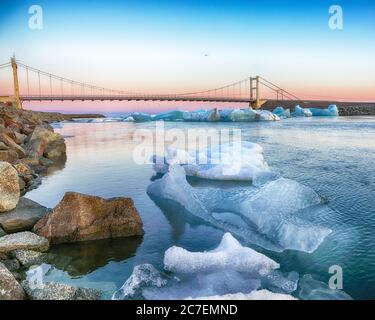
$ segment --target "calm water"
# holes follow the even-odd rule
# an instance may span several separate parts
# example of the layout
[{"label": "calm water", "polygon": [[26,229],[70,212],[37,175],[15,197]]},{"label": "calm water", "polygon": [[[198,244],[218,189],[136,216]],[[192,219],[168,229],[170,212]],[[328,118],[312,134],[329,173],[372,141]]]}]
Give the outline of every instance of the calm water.
[{"label": "calm water", "polygon": [[[264,147],[266,159],[271,168],[284,176],[309,186],[326,199],[333,213],[316,223],[328,227],[334,231],[313,254],[288,251],[282,253],[263,252],[280,263],[283,271],[296,271],[301,275],[312,274],[316,279],[327,282],[329,277],[328,268],[332,265],[340,265],[344,271],[344,290],[354,298],[375,298],[375,117],[291,119],[277,122],[234,123],[165,123],[166,128],[186,129],[203,127],[228,128],[242,128],[243,139],[258,143]],[[145,235],[140,238],[98,241],[78,244],[61,245],[53,248],[52,252],[58,254],[53,269],[47,275],[48,279],[103,289],[108,297],[126,281],[136,264],[151,263],[162,269],[164,251],[174,244],[193,251],[201,251],[216,248],[224,233],[207,225],[187,222],[180,216],[162,212],[145,193],[154,173],[150,165],[135,165],[131,152],[137,144],[132,139],[134,130],[141,128],[154,128],[154,123],[135,124],[131,123],[84,123],[79,124],[66,124],[57,131],[67,137],[68,158],[65,168],[46,177],[39,188],[28,193],[28,197],[48,207],[54,207],[68,190],[106,197],[124,196],[133,198],[144,223]]]}]

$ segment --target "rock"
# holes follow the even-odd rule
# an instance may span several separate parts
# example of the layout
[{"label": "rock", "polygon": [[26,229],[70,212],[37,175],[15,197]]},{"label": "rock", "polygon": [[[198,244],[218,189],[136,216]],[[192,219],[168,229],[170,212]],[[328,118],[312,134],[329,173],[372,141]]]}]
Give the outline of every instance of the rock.
[{"label": "rock", "polygon": [[7,145],[0,141],[0,150],[9,150],[9,147]]},{"label": "rock", "polygon": [[44,152],[44,156],[49,159],[58,159],[66,155],[66,145],[64,141],[62,140],[63,141],[58,141],[51,144],[47,146]]},{"label": "rock", "polygon": [[26,155],[26,151],[20,146],[11,138],[6,134],[4,133],[0,133],[0,141],[2,142],[10,148],[15,150],[19,158],[24,158]]},{"label": "rock", "polygon": [[1,261],[6,268],[11,272],[16,271],[20,268],[20,264],[18,260],[16,259],[9,259]]},{"label": "rock", "polygon": [[17,171],[19,175],[31,175],[33,173],[30,167],[26,164],[22,162],[19,162],[15,164],[14,167]]},{"label": "rock", "polygon": [[10,271],[3,265],[5,264],[0,263],[0,300],[23,300],[25,297],[25,293],[22,287],[17,281]]},{"label": "rock", "polygon": [[42,253],[36,251],[19,249],[12,252],[13,257],[17,259],[21,265],[25,267],[29,267],[34,265],[38,265],[42,264],[45,260],[46,259],[46,255]]},{"label": "rock", "polygon": [[66,284],[50,282],[48,283],[44,283],[37,287],[33,287],[28,281],[23,281],[22,285],[31,300],[97,300],[101,298],[102,293],[96,290],[91,289],[79,288],[73,287]]},{"label": "rock", "polygon": [[[0,227],[0,237],[4,236],[5,235],[6,235],[5,231]],[[1,258],[0,257],[0,259],[1,259]]]},{"label": "rock", "polygon": [[74,242],[110,238],[133,236],[143,234],[143,225],[138,213],[134,206],[132,199],[126,198],[116,198],[108,199],[76,193],[68,192],[57,206],[34,226],[34,231],[39,235],[49,239],[53,243]]},{"label": "rock", "polygon": [[16,151],[12,149],[8,149],[10,150],[0,150],[0,161],[8,162],[13,164],[14,163],[19,159]]},{"label": "rock", "polygon": [[27,138],[27,135],[20,133],[19,133],[15,131],[14,133],[17,140],[17,142],[18,140],[20,144],[23,144]]},{"label": "rock", "polygon": [[8,253],[20,249],[35,250],[33,251],[44,252],[49,249],[49,243],[47,239],[28,231],[17,233],[14,234],[6,235],[0,238],[0,253]]},{"label": "rock", "polygon": [[36,223],[47,213],[48,209],[45,207],[27,198],[21,197],[16,208],[6,213],[0,215],[0,226],[8,233],[13,233],[23,231],[31,230]]},{"label": "rock", "polygon": [[0,162],[0,213],[8,211],[14,209],[17,205],[20,195],[18,175],[17,171],[7,162]]},{"label": "rock", "polygon": [[22,191],[26,188],[26,184],[24,180],[23,179],[19,177],[19,190]]}]

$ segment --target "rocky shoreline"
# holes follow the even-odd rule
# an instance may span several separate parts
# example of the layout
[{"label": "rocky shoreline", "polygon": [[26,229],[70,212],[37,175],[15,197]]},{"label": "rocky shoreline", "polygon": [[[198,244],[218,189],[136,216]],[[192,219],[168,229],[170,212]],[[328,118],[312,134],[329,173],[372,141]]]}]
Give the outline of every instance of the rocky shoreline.
[{"label": "rocky shoreline", "polygon": [[51,244],[143,235],[143,224],[132,200],[128,198],[103,199],[98,197],[69,192],[54,209],[49,209],[23,196],[26,192],[39,184],[41,176],[54,166],[63,167],[66,160],[66,147],[64,138],[53,130],[50,123],[78,118],[103,117],[99,115],[65,115],[57,113],[45,113],[22,110],[0,104],[0,300],[96,300],[101,298],[102,293],[94,289],[79,288],[60,283],[44,282],[41,264],[46,263],[53,258],[48,251]]}]

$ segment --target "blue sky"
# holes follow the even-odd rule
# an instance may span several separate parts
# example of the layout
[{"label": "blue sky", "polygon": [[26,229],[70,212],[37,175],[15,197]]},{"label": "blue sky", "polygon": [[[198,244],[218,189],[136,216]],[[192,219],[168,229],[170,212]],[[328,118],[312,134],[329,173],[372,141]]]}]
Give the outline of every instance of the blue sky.
[{"label": "blue sky", "polygon": [[[216,1],[52,1],[19,1],[1,0],[0,5],[0,63],[7,61],[13,53],[26,64],[60,75],[117,89],[129,88],[138,91],[168,92],[173,91],[181,92],[214,87],[258,74],[270,79],[286,88],[306,97],[314,95],[374,100],[375,66],[374,58],[375,5],[373,1],[350,0],[280,1]],[[28,25],[28,8],[34,4],[42,5],[43,10],[44,30],[29,30]],[[329,15],[328,8],[334,4],[342,6],[344,13],[344,29],[333,31],[328,26]]]}]

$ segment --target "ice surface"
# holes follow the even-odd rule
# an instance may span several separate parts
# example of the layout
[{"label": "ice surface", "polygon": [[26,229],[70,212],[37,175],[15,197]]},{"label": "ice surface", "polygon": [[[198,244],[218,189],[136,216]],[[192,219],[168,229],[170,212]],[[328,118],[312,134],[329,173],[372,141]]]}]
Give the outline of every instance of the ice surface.
[{"label": "ice surface", "polygon": [[268,290],[264,289],[260,290],[255,290],[249,293],[240,293],[221,295],[201,297],[194,298],[190,297],[185,300],[297,300],[296,298],[290,295],[286,294],[274,293]]},{"label": "ice surface", "polygon": [[[119,290],[114,293],[112,299],[116,300],[121,299],[125,297],[136,297],[138,293],[140,295],[142,290],[145,286],[150,286],[161,287],[167,284],[167,280],[153,265],[149,264],[143,264],[135,267],[132,274],[129,278]],[[137,296],[140,298],[142,296]]]},{"label": "ice surface", "polygon": [[255,110],[257,111],[253,111],[257,114],[257,119],[261,121],[279,121],[280,119],[280,117],[267,110]]},{"label": "ice surface", "polygon": [[[247,294],[252,293],[251,297],[258,299],[281,297],[292,292],[293,285],[289,285],[294,281],[289,276],[285,277],[277,269],[279,264],[266,256],[240,244],[231,234],[226,233],[217,248],[207,252],[191,252],[179,247],[172,247],[166,251],[164,261],[164,270],[158,271],[151,265],[142,265],[135,267],[131,276],[117,292],[113,295],[113,299],[147,299],[154,300],[185,299],[202,297],[219,296],[231,294]],[[263,292],[253,293],[256,289],[269,289]],[[269,284],[276,289],[278,294],[268,291],[272,290]]]},{"label": "ice surface", "polygon": [[339,111],[336,105],[330,105],[327,109],[315,108],[309,108],[313,116],[339,116]]},{"label": "ice surface", "polygon": [[131,116],[126,117],[124,120],[123,118],[123,122],[135,122],[134,118]]},{"label": "ice surface", "polygon": [[257,115],[252,108],[248,108],[246,109],[235,109],[230,113],[229,117],[232,122],[246,122],[255,121]]},{"label": "ice surface", "polygon": [[293,118],[294,117],[310,117],[312,116],[312,112],[307,108],[303,108],[298,105],[295,107],[295,111],[291,114]]},{"label": "ice surface", "polygon": [[158,121],[162,120],[167,121],[183,121],[184,119],[184,115],[185,111],[178,110],[174,110],[169,112],[158,114],[153,117],[152,116],[152,120]]},{"label": "ice surface", "polygon": [[152,116],[149,114],[141,112],[135,112],[130,115],[134,120],[136,122],[147,122],[152,120]]},{"label": "ice surface", "polygon": [[205,179],[216,180],[226,180],[251,181],[255,175],[259,175],[263,172],[269,171],[268,165],[264,159],[262,147],[257,144],[249,142],[243,142],[242,144],[232,143],[223,144],[210,147],[197,152],[190,152],[180,149],[168,148],[166,152],[165,158],[158,156],[154,156],[153,160],[154,166],[154,170],[159,173],[164,173],[168,170],[168,165],[177,164],[183,165],[186,175],[193,176]]},{"label": "ice surface", "polygon": [[277,107],[273,110],[273,113],[278,116],[282,119],[290,118],[291,116],[291,114],[290,109],[284,109],[283,107],[279,106]]},{"label": "ice surface", "polygon": [[194,188],[186,180],[185,170],[179,165],[169,166],[169,171],[162,178],[155,181],[148,187],[148,192],[156,202],[169,201],[176,204],[186,212],[198,217],[208,223],[223,230],[231,232],[245,240],[256,244],[270,250],[279,251],[290,249],[308,252],[313,252],[331,231],[324,227],[318,226],[308,219],[310,211],[328,210],[326,206],[321,204],[321,199],[312,189],[292,180],[281,178],[273,180],[258,187],[237,188],[231,191],[218,188]]},{"label": "ice surface", "polygon": [[279,264],[264,255],[257,252],[247,247],[243,247],[230,233],[226,233],[218,247],[212,251],[204,252],[191,252],[179,247],[174,247],[170,248],[165,252],[164,263],[166,270],[181,273],[188,273],[209,272],[218,271],[226,269],[230,269],[236,271],[249,273],[257,277],[267,275],[273,270],[279,268]]},{"label": "ice surface", "polygon": [[316,280],[310,275],[304,275],[300,282],[300,287],[299,298],[306,300],[353,300],[348,294],[341,290],[334,289],[330,289],[328,285],[322,282]]}]

